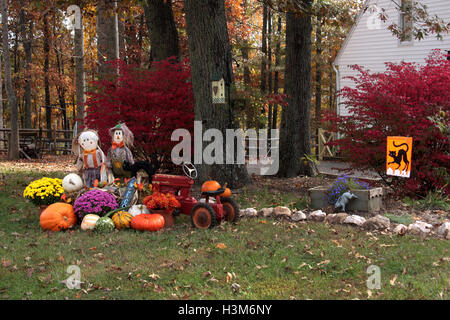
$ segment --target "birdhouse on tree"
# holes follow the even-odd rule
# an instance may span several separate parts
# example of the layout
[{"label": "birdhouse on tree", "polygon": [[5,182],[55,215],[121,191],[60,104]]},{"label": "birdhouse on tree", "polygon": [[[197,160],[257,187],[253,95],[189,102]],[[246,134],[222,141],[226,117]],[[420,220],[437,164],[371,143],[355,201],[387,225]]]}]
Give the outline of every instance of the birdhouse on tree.
[{"label": "birdhouse on tree", "polygon": [[215,104],[225,104],[226,102],[225,89],[225,81],[223,77],[220,73],[214,73],[211,78],[212,96],[212,103]]}]

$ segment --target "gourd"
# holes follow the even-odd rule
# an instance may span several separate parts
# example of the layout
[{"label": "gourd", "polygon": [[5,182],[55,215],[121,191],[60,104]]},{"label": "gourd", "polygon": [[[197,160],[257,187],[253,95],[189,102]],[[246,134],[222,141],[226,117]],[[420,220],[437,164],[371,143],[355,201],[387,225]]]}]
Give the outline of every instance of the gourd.
[{"label": "gourd", "polygon": [[218,182],[213,180],[211,180],[204,182],[202,185],[201,191],[204,192],[216,191],[217,190],[221,188],[221,186]]},{"label": "gourd", "polygon": [[58,202],[50,205],[41,213],[40,218],[40,226],[45,230],[55,231],[59,231],[67,229],[72,227],[76,224],[77,220],[74,210],[72,205]]},{"label": "gourd", "polygon": [[131,221],[133,217],[130,213],[123,211],[117,211],[112,217],[112,219],[117,229],[122,230],[120,229],[126,228],[130,228],[131,224]]},{"label": "gourd", "polygon": [[119,208],[111,211],[106,214],[106,215],[97,220],[96,225],[95,223],[94,231],[102,233],[112,232],[115,228],[115,225],[113,221],[110,217],[110,215],[114,214],[121,211],[128,209],[130,207],[122,207],[124,208]]},{"label": "gourd", "polygon": [[66,193],[76,192],[82,189],[84,184],[82,178],[78,175],[74,173],[70,173],[63,178],[62,183],[63,188]]},{"label": "gourd", "polygon": [[96,223],[100,217],[100,216],[93,214],[87,214],[83,219],[81,225],[81,229],[85,231],[88,230],[93,230],[96,224]]},{"label": "gourd", "polygon": [[98,219],[95,225],[94,230],[95,232],[104,233],[112,232],[115,228],[114,222],[113,222],[111,218],[107,217],[103,217],[99,219]]},{"label": "gourd", "polygon": [[133,205],[128,211],[129,215],[130,214],[134,217],[141,214],[148,214],[150,213],[148,209],[147,209],[145,205]]},{"label": "gourd", "polygon": [[159,214],[140,214],[140,215],[133,217],[131,221],[131,227],[136,230],[145,231],[157,231],[163,228],[164,226],[165,221],[163,216]]}]

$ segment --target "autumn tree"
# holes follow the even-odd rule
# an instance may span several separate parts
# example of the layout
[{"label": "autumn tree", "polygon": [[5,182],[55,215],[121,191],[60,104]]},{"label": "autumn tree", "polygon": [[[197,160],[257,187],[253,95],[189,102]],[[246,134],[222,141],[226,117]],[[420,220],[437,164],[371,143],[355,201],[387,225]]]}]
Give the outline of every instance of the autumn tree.
[{"label": "autumn tree", "polygon": [[[185,8],[191,67],[192,81],[194,96],[194,116],[196,121],[201,121],[204,131],[210,128],[217,129],[226,137],[225,129],[238,128],[234,118],[234,112],[228,96],[227,104],[223,106],[212,105],[212,94],[211,81],[213,74],[218,74],[224,77],[225,81],[230,84],[234,82],[232,66],[232,56],[224,5],[224,0],[209,0],[203,1],[185,0]],[[214,178],[222,183],[227,182],[231,187],[248,183],[249,179],[245,165],[215,164],[210,165],[198,164],[199,180],[203,181],[209,178]],[[223,150],[224,158],[226,158],[227,150]],[[219,141],[220,148],[225,147]]]},{"label": "autumn tree", "polygon": [[118,25],[117,0],[99,0],[97,6],[97,47],[98,69],[98,76],[101,78],[113,72],[111,65],[105,62],[119,59],[119,38]]},{"label": "autumn tree", "polygon": [[15,92],[13,87],[11,75],[11,68],[9,40],[8,19],[8,6],[6,0],[1,0],[2,28],[2,38],[3,60],[4,68],[5,72],[5,86],[11,112],[10,127],[11,129],[9,138],[8,151],[8,159],[15,160],[19,158],[19,130],[17,101]]},{"label": "autumn tree", "polygon": [[32,53],[33,29],[34,22],[32,16],[30,19],[29,7],[28,9],[23,0],[20,0],[21,9],[20,14],[20,22],[22,42],[25,53],[25,93],[24,97],[25,103],[25,128],[31,128],[31,75]]},{"label": "autumn tree", "polygon": [[282,114],[280,136],[280,166],[279,175],[287,177],[292,177],[301,174],[310,175],[312,171],[309,165],[302,161],[301,157],[310,153],[310,118],[311,96],[311,36],[312,26],[310,12],[312,5],[312,0],[305,0],[301,3],[300,10],[287,12],[286,17],[286,51],[285,82],[284,92],[288,96],[287,100],[287,104],[283,109]]},{"label": "autumn tree", "polygon": [[144,3],[144,10],[150,38],[151,48],[150,61],[160,61],[168,58],[174,56],[178,58],[179,56],[179,51],[178,34],[172,10],[172,0],[146,0]]}]

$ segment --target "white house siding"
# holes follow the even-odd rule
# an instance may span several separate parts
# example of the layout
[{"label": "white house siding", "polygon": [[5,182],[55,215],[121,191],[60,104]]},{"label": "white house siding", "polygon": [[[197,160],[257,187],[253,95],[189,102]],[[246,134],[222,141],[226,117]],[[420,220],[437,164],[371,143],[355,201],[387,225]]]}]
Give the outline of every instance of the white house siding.
[{"label": "white house siding", "polygon": [[[413,40],[410,44],[400,43],[399,39],[393,35],[387,28],[394,20],[398,25],[399,19],[399,12],[394,3],[390,0],[369,0],[366,5],[375,5],[386,10],[389,20],[385,22],[381,22],[381,29],[368,29],[368,19],[372,14],[367,10],[364,14],[360,13],[359,19],[349,34],[334,63],[338,71],[338,89],[344,88],[345,86],[354,87],[354,82],[344,77],[356,75],[358,73],[348,67],[350,65],[358,64],[374,72],[383,72],[385,69],[385,62],[410,62],[423,63],[428,56],[431,50],[435,49],[450,50],[450,34],[445,34],[442,40],[438,40],[435,34],[431,34],[422,40]],[[430,14],[436,14],[446,22],[450,22],[450,0],[421,0],[420,2],[428,6],[428,10]],[[348,112],[342,102],[338,100],[338,113],[347,116]]]}]

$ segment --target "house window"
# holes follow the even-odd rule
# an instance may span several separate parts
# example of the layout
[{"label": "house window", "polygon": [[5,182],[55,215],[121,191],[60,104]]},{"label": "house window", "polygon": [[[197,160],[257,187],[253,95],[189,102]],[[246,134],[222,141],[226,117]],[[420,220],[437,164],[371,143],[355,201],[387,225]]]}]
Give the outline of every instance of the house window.
[{"label": "house window", "polygon": [[400,31],[402,32],[400,40],[402,42],[408,42],[412,41],[413,29],[413,21],[411,13],[412,1],[413,0],[402,0],[401,2],[400,15],[400,24],[399,22]]}]

